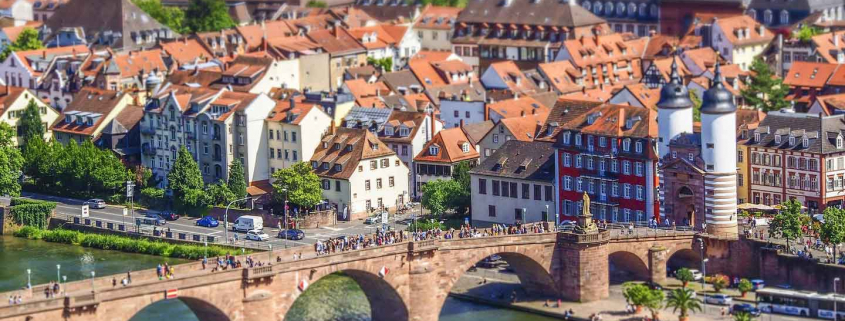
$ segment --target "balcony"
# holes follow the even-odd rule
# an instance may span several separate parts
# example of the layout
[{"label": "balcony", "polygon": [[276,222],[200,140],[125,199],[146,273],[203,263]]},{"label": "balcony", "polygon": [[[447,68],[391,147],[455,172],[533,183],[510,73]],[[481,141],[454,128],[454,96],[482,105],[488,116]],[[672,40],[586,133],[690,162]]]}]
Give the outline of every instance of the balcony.
[{"label": "balcony", "polygon": [[156,154],[156,150],[155,149],[151,147],[149,143],[144,143],[142,146],[142,153],[145,155],[154,155]]},{"label": "balcony", "polygon": [[185,135],[187,139],[193,140],[197,138],[196,133],[192,131],[187,131],[189,132],[185,132]]},{"label": "balcony", "polygon": [[156,128],[155,128],[151,126],[143,126],[142,124],[141,129],[141,133],[143,134],[150,135],[154,135],[156,132]]}]

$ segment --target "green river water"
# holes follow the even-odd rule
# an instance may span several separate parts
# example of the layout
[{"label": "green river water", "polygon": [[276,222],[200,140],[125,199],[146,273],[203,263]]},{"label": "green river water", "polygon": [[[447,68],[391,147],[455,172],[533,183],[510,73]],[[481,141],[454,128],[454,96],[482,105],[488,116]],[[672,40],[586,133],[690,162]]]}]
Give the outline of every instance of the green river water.
[{"label": "green river water", "polygon": [[[7,291],[25,287],[27,283],[27,268],[31,271],[31,284],[39,284],[57,280],[57,264],[61,265],[60,275],[66,275],[69,282],[89,277],[92,270],[98,275],[122,274],[128,270],[138,270],[152,268],[161,262],[177,263],[187,262],[185,260],[165,258],[153,256],[92,249],[76,246],[29,240],[7,236],[0,236],[0,262],[4,263],[0,271],[0,291]],[[295,303],[285,319],[289,321],[327,321],[331,320],[356,321],[370,320],[370,306],[363,292],[354,280],[342,275],[330,275],[311,285]],[[441,312],[440,321],[462,321],[473,320],[496,321],[549,321],[554,319],[498,308],[448,298]],[[151,305],[132,317],[130,321],[199,321],[190,309],[178,300],[164,300]]]}]

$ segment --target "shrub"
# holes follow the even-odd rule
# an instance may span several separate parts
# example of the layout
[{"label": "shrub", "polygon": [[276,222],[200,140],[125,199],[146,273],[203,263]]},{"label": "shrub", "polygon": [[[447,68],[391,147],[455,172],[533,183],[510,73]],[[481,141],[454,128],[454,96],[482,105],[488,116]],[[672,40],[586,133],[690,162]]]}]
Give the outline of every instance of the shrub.
[{"label": "shrub", "polygon": [[43,229],[48,227],[52,211],[56,208],[56,203],[42,201],[13,198],[11,202],[10,212],[12,219],[16,224],[24,226],[31,226]]},{"label": "shrub", "polygon": [[729,283],[727,276],[719,274],[716,274],[711,280],[713,286],[715,291],[717,292],[721,292],[721,290],[727,287]]},{"label": "shrub", "polygon": [[694,277],[691,271],[687,268],[682,268],[676,271],[676,278],[683,283],[683,287],[687,287],[688,283],[694,280]]}]

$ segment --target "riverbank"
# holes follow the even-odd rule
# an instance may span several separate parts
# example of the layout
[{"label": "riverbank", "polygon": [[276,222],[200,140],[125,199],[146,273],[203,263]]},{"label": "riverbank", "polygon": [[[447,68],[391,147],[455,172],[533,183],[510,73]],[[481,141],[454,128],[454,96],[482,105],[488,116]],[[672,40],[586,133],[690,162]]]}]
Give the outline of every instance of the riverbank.
[{"label": "riverbank", "polygon": [[47,242],[73,245],[97,249],[118,251],[128,253],[133,253],[196,260],[206,257],[212,257],[223,256],[238,250],[216,245],[207,246],[188,244],[172,244],[168,242],[108,234],[89,233],[63,229],[45,230],[32,227],[23,227],[15,232],[13,236],[34,240],[42,240]]}]

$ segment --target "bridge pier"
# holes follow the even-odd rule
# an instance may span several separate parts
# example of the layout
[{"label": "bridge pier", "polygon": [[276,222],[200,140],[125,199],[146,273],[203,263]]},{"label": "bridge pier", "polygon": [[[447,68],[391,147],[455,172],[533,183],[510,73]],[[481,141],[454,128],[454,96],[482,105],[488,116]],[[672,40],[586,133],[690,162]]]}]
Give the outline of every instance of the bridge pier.
[{"label": "bridge pier", "polygon": [[649,248],[649,260],[648,265],[650,273],[650,280],[655,283],[660,283],[665,282],[666,278],[666,266],[668,258],[668,249],[665,247],[660,245],[656,245]]},{"label": "bridge pier", "polygon": [[443,296],[438,289],[438,277],[435,271],[436,267],[426,258],[415,255],[413,257],[409,257],[410,261],[409,280],[409,319],[412,321],[437,321],[445,298],[437,296]]},{"label": "bridge pier", "polygon": [[574,234],[558,233],[557,247],[553,256],[552,273],[562,297],[568,300],[578,302],[587,302],[605,299],[609,296],[609,274],[608,245],[609,233],[603,232],[596,234],[578,235]]}]

